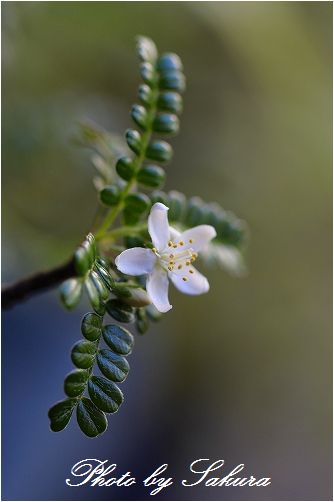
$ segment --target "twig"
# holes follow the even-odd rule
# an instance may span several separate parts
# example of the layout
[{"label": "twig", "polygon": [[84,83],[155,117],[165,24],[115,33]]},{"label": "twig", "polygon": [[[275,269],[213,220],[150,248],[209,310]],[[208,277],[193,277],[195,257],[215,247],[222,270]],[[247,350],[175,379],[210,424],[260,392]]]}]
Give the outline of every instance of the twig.
[{"label": "twig", "polygon": [[7,309],[35,294],[37,294],[56,286],[64,280],[75,276],[76,274],[74,266],[74,260],[73,257],[67,262],[60,266],[47,271],[38,273],[9,285],[3,287],[1,292],[2,306],[3,309]]}]

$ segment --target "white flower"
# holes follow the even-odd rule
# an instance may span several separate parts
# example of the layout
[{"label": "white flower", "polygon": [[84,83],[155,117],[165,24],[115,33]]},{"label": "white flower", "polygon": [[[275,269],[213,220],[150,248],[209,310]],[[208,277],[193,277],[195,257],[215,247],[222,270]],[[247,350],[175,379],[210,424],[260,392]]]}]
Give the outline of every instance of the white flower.
[{"label": "white flower", "polygon": [[197,295],[207,292],[209,288],[209,284],[206,278],[194,268],[193,263],[196,259],[199,251],[207,245],[216,235],[215,229],[209,225],[200,225],[187,230],[181,233],[169,227],[167,213],[169,208],[161,203],[155,203],[152,207],[148,220],[148,230],[154,245],[153,249],[148,249],[137,247],[126,250],[116,257],[115,263],[118,269],[123,273],[134,276],[148,274],[146,285],[147,292],[158,311],[167,312],[172,308],[168,299],[169,278],[177,289],[186,294]]}]

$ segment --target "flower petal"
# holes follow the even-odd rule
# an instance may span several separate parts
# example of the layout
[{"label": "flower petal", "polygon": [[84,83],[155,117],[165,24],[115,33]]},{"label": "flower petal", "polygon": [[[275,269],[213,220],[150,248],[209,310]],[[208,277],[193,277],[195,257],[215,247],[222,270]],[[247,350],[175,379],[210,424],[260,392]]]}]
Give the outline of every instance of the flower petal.
[{"label": "flower petal", "polygon": [[179,250],[191,248],[195,251],[199,251],[209,243],[212,239],[216,237],[216,231],[213,226],[209,225],[200,225],[189,229],[183,232],[179,237],[178,242],[184,242],[184,246],[179,246]]},{"label": "flower petal", "polygon": [[154,245],[159,252],[165,249],[170,238],[170,234],[167,213],[169,209],[168,207],[161,203],[157,202],[152,206],[150,214],[148,220],[148,230]]},{"label": "flower petal", "polygon": [[[199,295],[205,293],[209,290],[209,284],[207,278],[198,271],[193,267],[190,267],[186,272],[182,271],[178,272],[174,271],[168,274],[171,280],[176,288],[183,293],[190,295]],[[192,273],[188,272],[192,269]],[[186,278],[186,280],[183,279]]]},{"label": "flower petal", "polygon": [[169,302],[168,297],[168,287],[169,285],[167,273],[159,266],[154,268],[153,272],[150,273],[147,279],[146,285],[146,289],[148,294],[158,311],[164,313],[170,310],[172,307]]},{"label": "flower petal", "polygon": [[156,257],[152,250],[147,249],[139,247],[135,247],[126,250],[116,257],[115,263],[117,267],[122,273],[135,276],[150,273],[153,269],[156,261]]},{"label": "flower petal", "polygon": [[173,241],[178,241],[180,240],[181,232],[180,232],[174,228],[173,227],[169,227],[170,235],[170,240]]}]

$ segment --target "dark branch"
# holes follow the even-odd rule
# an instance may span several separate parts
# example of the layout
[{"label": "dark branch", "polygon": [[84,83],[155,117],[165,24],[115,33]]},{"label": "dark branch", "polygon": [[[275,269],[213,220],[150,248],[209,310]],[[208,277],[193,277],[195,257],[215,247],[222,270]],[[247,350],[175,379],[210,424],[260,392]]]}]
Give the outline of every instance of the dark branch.
[{"label": "dark branch", "polygon": [[37,294],[56,286],[64,280],[75,276],[74,259],[72,258],[67,262],[60,266],[45,272],[41,272],[2,288],[1,296],[2,300],[2,308],[7,309],[35,294]]}]

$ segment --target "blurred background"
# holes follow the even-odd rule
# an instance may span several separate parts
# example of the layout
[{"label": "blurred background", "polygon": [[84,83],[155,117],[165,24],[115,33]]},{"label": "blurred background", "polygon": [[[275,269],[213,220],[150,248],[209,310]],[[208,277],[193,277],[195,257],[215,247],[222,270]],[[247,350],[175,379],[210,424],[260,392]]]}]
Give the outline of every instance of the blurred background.
[{"label": "blurred background", "polygon": [[[221,271],[206,270],[212,288],[207,296],[193,298],[172,292],[173,309],[143,337],[137,337],[129,377],[122,387],[126,400],[119,413],[110,417],[108,433],[92,441],[81,434],[74,420],[63,433],[50,433],[47,415],[48,406],[63,398],[62,380],[72,366],[69,355],[72,344],[80,337],[80,320],[88,305],[84,302],[73,314],[62,310],[56,290],[34,298],[3,314],[3,500],[145,500],[151,498],[141,484],[128,488],[68,488],[65,483],[72,465],[83,458],[109,459],[119,465],[119,475],[129,470],[141,481],[162,463],[170,463],[169,472],[177,481],[155,498],[170,500],[332,500],[331,250],[332,206],[332,3],[324,2],[2,2],[2,55],[3,85],[2,120],[3,282],[11,281],[38,270],[55,266],[66,260],[91,224],[96,202],[90,153],[71,143],[78,120],[89,119],[120,135],[131,123],[128,110],[135,101],[139,77],[133,40],[138,33],[152,37],[161,51],[175,51],[182,57],[188,82],[180,135],[172,141],[176,154],[168,169],[167,187],[217,202],[248,221],[252,233],[248,253],[249,276],[238,280]],[[240,462],[246,464],[245,475],[272,476],[272,485],[266,488],[182,488],[181,480],[190,478],[188,465],[197,458],[226,459],[225,474]]]}]

